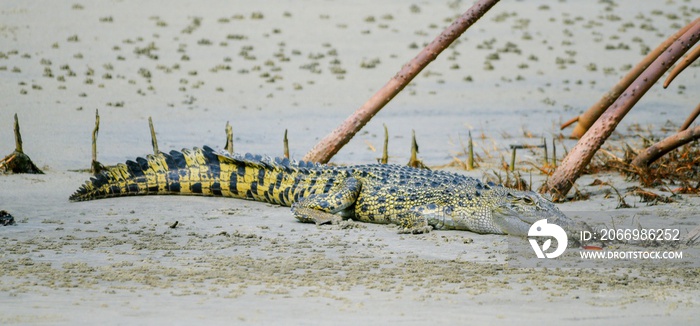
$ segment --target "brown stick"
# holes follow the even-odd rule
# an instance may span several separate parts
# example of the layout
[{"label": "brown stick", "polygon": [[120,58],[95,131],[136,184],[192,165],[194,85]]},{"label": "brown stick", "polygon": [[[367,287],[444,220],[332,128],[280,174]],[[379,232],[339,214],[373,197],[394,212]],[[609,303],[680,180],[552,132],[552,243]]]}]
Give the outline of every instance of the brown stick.
[{"label": "brown stick", "polygon": [[632,165],[643,169],[647,167],[656,160],[671,151],[683,145],[700,138],[700,126],[696,126],[695,128],[685,130],[668,137],[661,141],[643,150],[631,163]]},{"label": "brown stick", "polygon": [[92,159],[93,165],[97,160],[97,148],[96,141],[98,136],[100,120],[98,108],[97,110],[96,108],[95,126],[92,133]]},{"label": "brown stick", "polygon": [[97,139],[99,131],[100,118],[98,108],[96,110],[95,126],[92,133],[92,151],[91,172],[93,175],[97,175],[106,168],[97,160]]},{"label": "brown stick", "polygon": [[14,119],[14,127],[15,141],[16,147],[14,152],[0,160],[0,174],[11,173],[24,173],[43,174],[43,172],[39,169],[23,151],[23,148],[19,123],[17,114],[15,112]]},{"label": "brown stick", "polygon": [[325,163],[343,147],[367,122],[405,87],[416,76],[447,47],[482,16],[499,1],[497,0],[479,0],[457,20],[453,23],[406,65],[365,103],[338,127],[319,142],[304,156],[302,160]]},{"label": "brown stick", "polygon": [[[700,21],[700,17],[675,33],[651,52],[633,68],[624,77],[585,112],[577,118],[578,123],[572,132],[571,138],[581,138],[586,132],[612,103],[617,99],[624,90],[628,88],[631,83],[660,55],[675,41],[691,27]],[[562,130],[572,123],[561,125]],[[571,122],[573,118],[566,123]]]},{"label": "brown stick", "polygon": [[288,135],[288,131],[289,130],[285,129],[283,140],[283,154],[285,158],[289,158],[290,156],[289,150]]},{"label": "brown stick", "polygon": [[574,123],[578,122],[578,121],[580,117],[581,116],[577,116],[565,122],[560,126],[560,130],[566,129],[568,127]]},{"label": "brown stick", "polygon": [[549,192],[555,200],[560,200],[566,195],[580,175],[585,167],[589,164],[595,153],[612,133],[622,119],[643,95],[678,59],[700,39],[700,20],[695,24],[675,42],[647,68],[603,114],[593,125],[590,130],[586,133],[564,159],[559,167],[548,181],[544,190]]},{"label": "brown stick", "polygon": [[233,142],[233,138],[232,127],[229,123],[228,120],[225,127],[226,137],[226,141],[225,148],[229,154],[233,155],[234,151]]},{"label": "brown stick", "polygon": [[696,60],[700,57],[700,47],[697,47],[687,55],[685,59],[672,70],[667,78],[664,83],[663,88],[667,88],[668,86],[675,78],[678,75],[686,68]]},{"label": "brown stick", "polygon": [[680,128],[679,131],[683,131],[687,129],[694,121],[700,114],[700,103],[699,103],[689,117],[685,120],[683,124]]},{"label": "brown stick", "polygon": [[17,114],[15,112],[14,119],[14,131],[16,147],[15,150],[16,152],[23,153],[23,146],[21,136],[19,123]]},{"label": "brown stick", "polygon": [[467,170],[474,170],[475,167],[474,162],[474,157],[473,142],[471,132],[470,130],[468,133],[468,149],[467,166]]},{"label": "brown stick", "polygon": [[381,158],[379,159],[379,163],[382,164],[388,164],[388,143],[389,137],[388,130],[386,124],[383,124],[384,132],[384,140],[382,154]]},{"label": "brown stick", "polygon": [[551,164],[554,168],[555,167],[557,166],[557,161],[556,148],[555,139],[553,136],[552,141],[552,159]]},{"label": "brown stick", "polygon": [[417,158],[417,155],[419,151],[419,148],[416,139],[415,132],[416,131],[412,130],[412,137],[411,154],[408,164],[407,162],[407,166],[424,169],[429,169],[422,161]]},{"label": "brown stick", "polygon": [[149,127],[151,135],[151,139],[154,155],[158,155],[160,152],[158,146],[156,135],[154,128],[153,121],[152,123],[152,119],[149,115],[148,122],[149,120]]}]

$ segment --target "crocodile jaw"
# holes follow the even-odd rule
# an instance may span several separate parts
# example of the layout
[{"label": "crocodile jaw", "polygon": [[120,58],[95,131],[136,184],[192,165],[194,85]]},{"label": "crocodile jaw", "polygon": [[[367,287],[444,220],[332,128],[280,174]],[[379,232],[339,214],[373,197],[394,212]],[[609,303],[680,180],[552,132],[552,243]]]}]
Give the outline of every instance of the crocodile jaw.
[{"label": "crocodile jaw", "polygon": [[546,219],[547,223],[559,225],[568,233],[572,232],[576,224],[569,218],[556,208],[544,214],[529,215],[518,212],[509,208],[504,208],[495,210],[492,219],[495,225],[505,234],[519,236],[527,236],[530,228],[535,222],[542,219]]},{"label": "crocodile jaw", "polygon": [[527,191],[511,191],[506,196],[506,200],[501,203],[492,211],[492,221],[503,233],[511,235],[522,236],[527,236],[530,227],[539,220],[546,219],[548,223],[559,225],[569,234],[573,233],[576,229],[577,223],[572,220],[564,214],[551,202],[535,192]]}]

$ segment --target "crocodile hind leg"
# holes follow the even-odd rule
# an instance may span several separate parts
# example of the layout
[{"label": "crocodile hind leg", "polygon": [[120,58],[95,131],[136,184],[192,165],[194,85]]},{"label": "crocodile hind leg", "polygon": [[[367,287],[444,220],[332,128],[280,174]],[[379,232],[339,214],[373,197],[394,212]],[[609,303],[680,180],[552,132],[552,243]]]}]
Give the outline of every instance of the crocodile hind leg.
[{"label": "crocodile hind leg", "polygon": [[342,217],[336,214],[352,206],[359,195],[361,187],[361,183],[353,177],[350,177],[341,184],[339,189],[333,192],[312,194],[299,200],[292,205],[292,211],[295,217],[302,222],[313,222],[317,224],[324,224],[329,223],[336,224],[342,220]]},{"label": "crocodile hind leg", "polygon": [[399,233],[404,234],[413,234],[428,233],[433,229],[432,224],[436,224],[432,213],[438,206],[434,204],[424,207],[414,207],[404,204],[387,204],[385,200],[376,200],[387,194],[381,194],[369,192],[360,195],[355,208],[355,215],[354,219],[362,222],[384,224],[393,224],[398,226]]}]

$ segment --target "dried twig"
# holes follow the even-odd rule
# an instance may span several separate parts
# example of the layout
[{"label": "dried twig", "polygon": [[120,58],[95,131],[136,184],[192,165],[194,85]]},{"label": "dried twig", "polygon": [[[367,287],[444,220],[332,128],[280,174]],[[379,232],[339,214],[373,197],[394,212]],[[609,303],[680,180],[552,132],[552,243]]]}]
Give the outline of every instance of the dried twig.
[{"label": "dried twig", "polygon": [[389,137],[388,130],[386,124],[383,124],[384,132],[384,140],[382,153],[382,157],[378,159],[378,160],[380,164],[388,164],[388,143]]},{"label": "dried twig", "polygon": [[509,146],[512,151],[511,158],[510,170],[512,173],[515,169],[516,157],[516,149],[521,149],[544,148],[545,154],[545,158],[546,156],[546,143],[541,144],[543,145],[519,145],[513,144]]},{"label": "dried twig", "polygon": [[23,145],[21,136],[19,123],[17,114],[15,112],[14,119],[14,131],[16,148],[15,149],[16,152],[23,153]]},{"label": "dried twig", "polygon": [[469,139],[468,140],[468,149],[467,164],[467,168],[468,170],[472,170],[475,168],[474,159],[473,141],[471,133],[469,130],[468,135]]},{"label": "dried twig", "polygon": [[288,131],[289,130],[285,129],[283,140],[283,153],[285,158],[289,158],[290,157],[289,150],[288,135]]},{"label": "dried twig", "polygon": [[97,160],[97,139],[99,131],[100,118],[98,108],[96,110],[95,126],[92,133],[92,151],[91,172],[93,175],[97,175],[106,168]]},{"label": "dried twig", "polygon": [[158,155],[160,152],[158,148],[158,145],[156,135],[151,117],[149,115],[148,122],[149,120],[149,125],[151,136],[152,147],[153,149],[154,155]]},{"label": "dried twig", "polygon": [[555,142],[556,140],[553,136],[552,141],[552,155],[551,166],[556,168],[557,164],[556,143]]},{"label": "dried twig", "polygon": [[14,116],[14,132],[16,148],[12,153],[0,160],[0,174],[5,173],[17,173],[40,174],[44,174],[31,160],[23,151],[23,146],[21,136],[19,123],[17,113]]},{"label": "dried twig", "polygon": [[649,205],[655,205],[660,202],[663,203],[671,203],[675,202],[673,199],[667,196],[656,194],[650,191],[645,190],[639,187],[634,187],[627,192],[639,196],[642,202],[646,203]]},{"label": "dried twig", "polygon": [[411,155],[410,159],[407,165],[415,168],[428,169],[429,169],[422,161],[417,158],[418,151],[419,151],[414,129],[413,131],[412,129],[412,136]]},{"label": "dried twig", "polygon": [[234,151],[233,142],[233,137],[232,128],[228,121],[227,121],[225,129],[226,135],[226,140],[225,149],[229,154],[233,155]]}]

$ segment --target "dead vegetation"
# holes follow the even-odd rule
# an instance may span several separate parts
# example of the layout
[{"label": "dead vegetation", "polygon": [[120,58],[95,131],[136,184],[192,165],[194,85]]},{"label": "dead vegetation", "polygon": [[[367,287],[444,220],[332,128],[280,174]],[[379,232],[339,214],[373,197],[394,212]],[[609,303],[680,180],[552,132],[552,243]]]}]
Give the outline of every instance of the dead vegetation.
[{"label": "dead vegetation", "polygon": [[661,188],[674,194],[700,194],[700,144],[696,141],[675,150],[662,157],[653,163],[647,168],[640,168],[631,163],[636,156],[633,149],[629,145],[625,145],[622,157],[617,157],[609,151],[605,151],[605,158],[601,159],[602,164],[595,166],[598,171],[617,171],[634,180],[638,180],[642,186],[647,187]]},{"label": "dead vegetation", "polygon": [[[673,133],[677,129],[677,125],[668,121],[665,125],[658,126],[656,131],[652,126],[645,128],[636,124],[630,125],[627,129],[628,134],[621,137],[605,148],[600,150],[585,172],[587,174],[596,174],[606,172],[617,172],[623,175],[629,180],[638,181],[641,187],[658,189],[672,194],[671,197],[680,194],[700,194],[700,141],[692,141],[669,152],[645,167],[640,167],[634,163],[635,158],[639,157],[640,152],[657,142],[661,135]],[[642,202],[671,202],[673,198],[666,198],[656,197],[641,188],[628,190],[642,197]],[[640,140],[638,144],[630,144],[627,140]]]},{"label": "dead vegetation", "polygon": [[15,150],[10,154],[4,157],[0,162],[0,174],[13,174],[17,173],[40,174],[44,174],[32,161],[29,156],[24,153],[23,148],[21,135],[19,121],[16,113],[14,119]]}]

